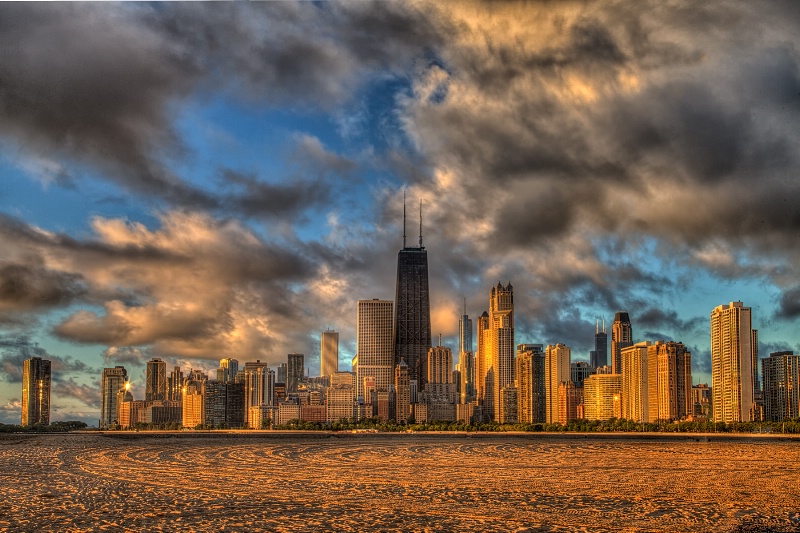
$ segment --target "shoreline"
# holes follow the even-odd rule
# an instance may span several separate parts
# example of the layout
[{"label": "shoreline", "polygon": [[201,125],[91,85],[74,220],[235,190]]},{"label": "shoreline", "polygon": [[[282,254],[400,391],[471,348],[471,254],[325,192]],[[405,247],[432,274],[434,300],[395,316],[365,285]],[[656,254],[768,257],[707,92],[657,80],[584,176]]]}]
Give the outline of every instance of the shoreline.
[{"label": "shoreline", "polygon": [[616,441],[721,442],[783,442],[800,441],[800,434],[750,433],[677,433],[601,432],[502,432],[422,431],[409,433],[393,432],[294,430],[196,430],[184,431],[162,430],[118,431],[96,431],[80,431],[61,433],[10,433],[0,434],[0,440],[27,438],[58,438],[91,437],[130,440],[153,438],[201,439],[323,440],[334,439],[383,440],[436,439],[519,440],[590,441]]}]

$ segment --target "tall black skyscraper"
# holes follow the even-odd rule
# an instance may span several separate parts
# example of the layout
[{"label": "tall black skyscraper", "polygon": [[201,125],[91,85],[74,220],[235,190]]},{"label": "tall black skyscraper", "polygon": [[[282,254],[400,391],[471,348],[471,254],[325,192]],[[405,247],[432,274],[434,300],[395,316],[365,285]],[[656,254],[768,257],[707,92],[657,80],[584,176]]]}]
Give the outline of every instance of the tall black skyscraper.
[{"label": "tall black skyscraper", "polygon": [[420,204],[420,224],[419,247],[407,247],[405,227],[405,203],[404,201],[403,236],[403,249],[398,252],[398,260],[395,311],[395,366],[404,360],[408,366],[410,380],[417,380],[419,389],[423,388],[426,375],[426,361],[428,350],[432,347],[429,297],[427,252],[423,246],[422,233],[422,213]]},{"label": "tall black skyscraper", "polygon": [[590,353],[590,366],[594,368],[604,367],[608,365],[608,339],[606,331],[605,321],[603,319],[602,331],[600,327],[599,319],[596,322],[596,331],[594,339],[594,349]]}]

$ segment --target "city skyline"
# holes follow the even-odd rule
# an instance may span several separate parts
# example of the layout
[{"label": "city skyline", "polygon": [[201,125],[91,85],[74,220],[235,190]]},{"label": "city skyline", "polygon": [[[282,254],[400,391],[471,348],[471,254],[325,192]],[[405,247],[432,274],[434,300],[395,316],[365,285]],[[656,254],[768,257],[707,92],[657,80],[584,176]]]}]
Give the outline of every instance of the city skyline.
[{"label": "city skyline", "polygon": [[[514,281],[514,343],[566,344],[574,361],[589,361],[599,320],[611,328],[615,312],[629,312],[634,342],[679,341],[690,351],[694,381],[711,383],[710,309],[738,300],[751,307],[759,355],[800,349],[800,288],[798,235],[800,79],[799,22],[792,4],[725,2],[699,6],[680,2],[670,10],[655,2],[624,6],[580,3],[283,2],[260,5],[116,4],[0,5],[0,48],[15,51],[0,58],[0,180],[0,247],[0,422],[14,423],[20,417],[22,362],[35,356],[53,362],[51,420],[98,420],[105,404],[100,391],[101,368],[125,365],[138,399],[144,397],[147,361],[164,360],[166,371],[200,369],[212,376],[220,360],[287,362],[287,353],[303,354],[305,372],[320,368],[320,331],[338,331],[338,368],[346,369],[356,352],[356,306],[359,299],[397,300],[397,253],[404,248],[403,196],[414,214],[422,202],[428,278],[430,337],[441,335],[458,363],[459,319],[466,315],[477,324],[489,286]],[[154,373],[162,390],[165,372]]]}]

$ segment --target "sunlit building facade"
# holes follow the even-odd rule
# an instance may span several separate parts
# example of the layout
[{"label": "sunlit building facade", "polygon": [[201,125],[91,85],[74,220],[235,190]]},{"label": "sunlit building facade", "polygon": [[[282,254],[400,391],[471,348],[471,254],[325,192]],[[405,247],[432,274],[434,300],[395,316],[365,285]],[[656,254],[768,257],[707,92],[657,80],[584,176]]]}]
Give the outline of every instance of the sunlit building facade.
[{"label": "sunlit building facade", "polygon": [[185,387],[182,400],[182,427],[193,429],[204,424],[204,398],[203,392],[204,384],[202,387],[193,382]]},{"label": "sunlit building facade", "polygon": [[[358,396],[364,397],[363,384],[364,377],[374,376],[377,390],[388,390],[394,381],[395,355],[395,347],[393,333],[393,301],[374,299],[373,300],[358,300],[357,325],[357,351],[358,357],[357,374]],[[407,362],[410,374],[412,369],[411,363]]]},{"label": "sunlit building facade", "polygon": [[621,392],[622,410],[621,417],[637,422],[650,422],[648,378],[648,348],[651,344],[648,340],[621,349],[622,387]]},{"label": "sunlit building facade", "polygon": [[407,422],[410,415],[410,382],[408,366],[403,359],[395,368],[395,382],[394,380],[396,408],[395,409],[396,420],[399,424]]},{"label": "sunlit building facade", "polygon": [[754,388],[755,370],[753,341],[755,337],[752,327],[752,315],[751,308],[745,307],[741,301],[717,306],[710,314],[713,405],[712,410],[714,422],[745,422],[753,419],[755,392]]},{"label": "sunlit building facade", "polygon": [[22,418],[21,422],[24,427],[38,424],[49,425],[50,421],[51,370],[51,361],[36,357],[24,361],[23,366],[22,389]]},{"label": "sunlit building facade", "polygon": [[167,378],[168,381],[167,386],[167,399],[171,401],[181,401],[184,382],[184,375],[181,367],[175,366],[170,374]]},{"label": "sunlit building facade", "polygon": [[557,422],[565,426],[571,420],[579,418],[578,413],[579,407],[583,402],[583,387],[579,387],[572,381],[566,381],[559,384],[558,396],[559,400],[559,414]]},{"label": "sunlit building facade", "polygon": [[482,412],[493,412],[493,401],[492,388],[493,374],[490,374],[489,368],[491,363],[490,359],[491,355],[490,336],[489,326],[490,322],[488,313],[484,311],[477,321],[477,340],[476,369],[476,395],[478,404],[482,407]]},{"label": "sunlit building facade", "polygon": [[492,411],[487,411],[493,420],[500,421],[501,407],[500,399],[502,388],[513,388],[515,384],[515,376],[514,359],[516,347],[514,333],[514,312],[513,289],[510,281],[506,287],[499,283],[490,291],[489,325],[487,343],[487,384],[491,385]]},{"label": "sunlit building facade", "polygon": [[326,407],[327,411],[327,422],[351,421],[355,416],[355,388],[351,385],[340,384],[331,386],[327,391]]},{"label": "sunlit building facade", "polygon": [[332,374],[338,371],[338,355],[339,333],[330,329],[321,333],[320,344],[320,376],[328,377]]},{"label": "sunlit building facade", "polygon": [[571,351],[569,347],[561,343],[554,345],[548,345],[545,351],[545,366],[546,414],[546,423],[558,423],[559,419],[559,402],[558,395],[559,385],[563,382],[570,381],[570,363]]},{"label": "sunlit building facade", "polygon": [[517,346],[516,369],[516,377],[518,393],[518,414],[519,422],[526,423],[541,423],[546,422],[546,377],[545,354],[542,344],[521,344]]},{"label": "sunlit building facade", "polygon": [[584,408],[585,418],[591,420],[607,420],[621,417],[621,396],[622,376],[619,374],[592,374],[584,383]]},{"label": "sunlit building facade", "polygon": [[659,341],[648,346],[647,364],[648,382],[648,422],[671,421],[682,419],[693,412],[692,399],[691,354],[682,343]]}]

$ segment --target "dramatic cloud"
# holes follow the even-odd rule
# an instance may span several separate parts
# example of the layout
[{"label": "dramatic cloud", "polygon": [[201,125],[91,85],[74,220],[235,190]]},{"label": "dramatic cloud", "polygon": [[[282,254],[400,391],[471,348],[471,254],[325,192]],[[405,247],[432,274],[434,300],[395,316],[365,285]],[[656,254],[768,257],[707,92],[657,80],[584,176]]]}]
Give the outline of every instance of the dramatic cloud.
[{"label": "dramatic cloud", "polygon": [[0,264],[0,312],[6,309],[21,311],[61,306],[71,303],[75,298],[84,294],[86,290],[81,281],[81,275],[53,271],[43,268],[36,258],[27,264]]},{"label": "dramatic cloud", "polygon": [[783,293],[781,297],[777,314],[778,318],[791,319],[797,318],[800,314],[800,285],[787,290]]},{"label": "dramatic cloud", "polygon": [[142,349],[130,346],[110,346],[101,353],[105,364],[110,365],[114,365],[135,366],[140,367],[145,365],[147,361],[153,357],[146,348]]},{"label": "dramatic cloud", "polygon": [[219,197],[172,172],[170,163],[187,156],[187,147],[172,123],[187,97],[213,90],[229,91],[248,102],[329,107],[350,99],[376,69],[406,71],[427,46],[442,42],[446,35],[434,23],[437,11],[393,4],[335,4],[277,3],[247,6],[183,6],[175,3],[157,6],[63,6],[46,9],[18,6],[4,7],[0,31],[0,78],[4,80],[0,101],[0,134],[18,146],[23,155],[22,166],[33,170],[42,181],[64,183],[91,170],[133,192],[162,198],[177,205],[205,208],[221,207]]},{"label": "dramatic cloud", "polygon": [[100,389],[96,383],[89,385],[76,382],[74,378],[63,380],[53,381],[51,395],[60,401],[71,398],[77,400],[90,408],[99,409],[101,400]]},{"label": "dramatic cloud", "polygon": [[[631,312],[636,337],[667,337],[692,343],[696,368],[708,372],[706,321],[688,293],[705,284],[757,280],[779,297],[762,305],[784,325],[800,316],[800,291],[797,287],[800,182],[797,178],[800,111],[800,52],[795,42],[800,16],[793,4],[651,2],[627,3],[336,2],[217,5],[183,4],[18,5],[0,6],[0,133],[4,156],[45,187],[71,186],[78,193],[97,181],[117,203],[91,203],[89,227],[40,224],[24,211],[0,214],[0,326],[19,330],[28,319],[50,325],[60,340],[96,348],[104,363],[137,366],[152,355],[197,364],[226,356],[279,362],[291,351],[302,351],[314,362],[319,332],[329,325],[341,330],[343,359],[354,352],[356,300],[394,297],[395,257],[402,242],[402,196],[408,194],[408,244],[416,243],[418,201],[423,203],[424,241],[429,251],[433,332],[453,337],[463,302],[474,317],[487,307],[490,286],[511,281],[515,288],[517,341],[570,344],[575,358],[587,358],[597,315],[609,321],[616,309]],[[248,157],[207,155],[194,137],[195,114],[210,122],[231,109],[247,123],[240,131],[208,123],[240,150],[247,136]],[[62,392],[85,402],[90,401],[78,382],[63,382]],[[249,135],[263,121],[275,127],[269,136]],[[20,352],[8,353],[2,363],[17,366]]]}]

